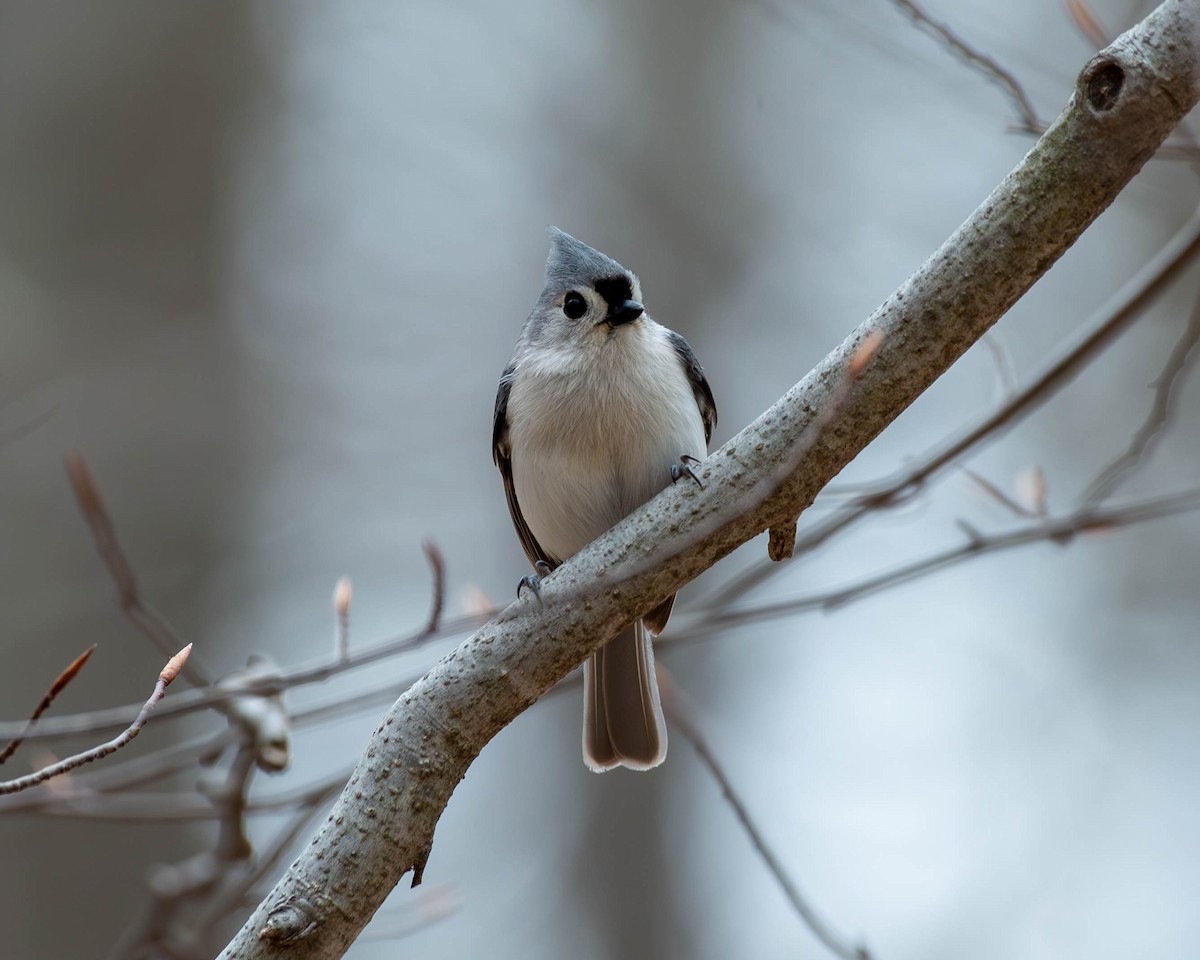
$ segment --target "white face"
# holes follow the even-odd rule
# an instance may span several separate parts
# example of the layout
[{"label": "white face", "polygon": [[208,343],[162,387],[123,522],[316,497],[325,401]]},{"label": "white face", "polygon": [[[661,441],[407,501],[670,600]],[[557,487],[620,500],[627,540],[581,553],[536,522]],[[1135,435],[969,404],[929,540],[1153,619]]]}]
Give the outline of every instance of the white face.
[{"label": "white face", "polygon": [[636,328],[637,320],[630,322],[612,322],[611,313],[629,300],[640,302],[641,293],[638,279],[630,274],[602,278],[573,285],[557,295],[545,308],[546,322],[542,336],[555,340],[590,340],[598,337],[606,340],[623,327]]}]

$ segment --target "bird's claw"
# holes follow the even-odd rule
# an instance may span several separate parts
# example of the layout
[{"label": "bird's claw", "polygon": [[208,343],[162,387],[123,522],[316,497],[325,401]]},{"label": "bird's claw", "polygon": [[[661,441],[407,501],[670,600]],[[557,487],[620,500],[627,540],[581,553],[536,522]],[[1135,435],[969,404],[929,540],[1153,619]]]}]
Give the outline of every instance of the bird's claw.
[{"label": "bird's claw", "polygon": [[702,462],[694,457],[685,454],[680,457],[680,463],[671,465],[670,471],[672,485],[685,476],[689,477],[702,489],[704,489],[704,485],[696,471],[693,468],[692,464],[698,465]]},{"label": "bird's claw", "polygon": [[540,582],[542,578],[549,575],[553,570],[548,563],[542,560],[538,560],[535,564],[535,567],[538,571],[539,575],[528,575],[523,577],[518,581],[517,592],[518,600],[521,596],[523,587],[529,589],[540,602],[541,597],[540,592]]}]

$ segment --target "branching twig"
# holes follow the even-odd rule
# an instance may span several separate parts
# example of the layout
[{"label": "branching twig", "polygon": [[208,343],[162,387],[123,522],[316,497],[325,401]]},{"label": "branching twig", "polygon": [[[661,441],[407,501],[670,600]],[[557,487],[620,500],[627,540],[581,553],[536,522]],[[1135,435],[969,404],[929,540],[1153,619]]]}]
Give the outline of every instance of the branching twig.
[{"label": "branching twig", "polygon": [[218,816],[219,829],[217,842],[213,853],[219,862],[226,863],[244,860],[250,856],[252,849],[246,830],[245,818],[250,784],[256,765],[257,747],[248,737],[234,752],[233,758],[221,782],[211,786],[201,783],[201,788],[208,798]]},{"label": "branching twig", "polygon": [[[327,657],[316,663],[301,664],[275,673],[268,679],[244,675],[239,682],[184,691],[178,694],[158,712],[161,717],[172,717],[207,709],[226,709],[229,702],[241,696],[262,695],[311,683],[319,683],[346,672],[379,662],[421,647],[439,639],[457,636],[477,628],[495,614],[495,609],[458,617],[442,624],[432,635],[424,628],[413,634],[388,639],[350,653],[343,663]],[[43,739],[123,729],[137,708],[136,703],[61,717],[50,717],[39,720],[27,734],[27,740]],[[24,721],[0,723],[0,736],[14,736],[23,731]]]},{"label": "branching twig", "polygon": [[910,17],[917,26],[940,41],[962,61],[998,85],[1005,91],[1021,121],[1019,129],[1025,131],[1040,130],[1044,126],[1025,91],[1014,75],[991,57],[979,51],[957,35],[949,26],[935,20],[918,4],[912,0],[892,0],[895,6]]},{"label": "branching twig", "polygon": [[[1062,389],[1136,320],[1200,253],[1200,208],[1169,242],[1091,318],[1082,336],[1055,359],[1019,393],[968,430],[924,455],[918,463],[844,504],[830,516],[811,527],[797,542],[796,555],[802,555],[815,549],[877,510],[902,504],[922,489],[926,482],[990,438],[1015,425]],[[766,581],[784,566],[762,561],[734,577],[710,597],[716,606],[732,601]]]},{"label": "branching twig", "polygon": [[23,731],[15,736],[10,741],[0,752],[0,765],[16,752],[35,722],[51,705],[57,696],[76,676],[97,649],[97,645],[93,644],[69,664],[57,677],[30,716]]},{"label": "branching twig", "polygon": [[344,783],[344,779],[328,779],[322,792],[311,794],[296,805],[289,825],[282,829],[254,861],[246,863],[224,880],[220,890],[204,908],[196,925],[197,929],[207,929],[227,915],[231,911],[243,906],[249,893],[267,874],[275,868],[282,857],[289,851],[301,834],[324,809]]},{"label": "branching twig", "polygon": [[1160,438],[1168,425],[1175,410],[1177,395],[1176,388],[1183,382],[1200,352],[1200,298],[1190,313],[1188,324],[1169,355],[1155,383],[1155,394],[1151,409],[1125,451],[1111,462],[1095,479],[1084,495],[1085,502],[1095,502],[1103,498],[1124,479],[1127,474],[1139,464]]},{"label": "branching twig", "polygon": [[692,745],[706,768],[715,780],[756,850],[784,892],[793,908],[814,935],[831,951],[845,960],[870,960],[871,955],[864,945],[853,946],[837,935],[806,900],[790,877],[757,827],[704,737],[695,718],[695,713],[683,692],[668,672],[661,665],[658,669],[658,679],[662,705],[667,716]]},{"label": "branching twig", "polygon": [[913,580],[971,558],[1037,542],[1070,543],[1077,535],[1110,531],[1158,518],[1200,509],[1200,489],[1175,495],[1110,507],[1087,505],[1066,516],[1046,519],[1007,533],[992,535],[969,531],[967,542],[841,588],[809,596],[732,610],[703,609],[685,617],[679,626],[680,634],[691,637],[713,632],[731,625],[781,617],[809,610],[832,610],[875,593]]},{"label": "branching twig", "polygon": [[[115,584],[121,609],[127,617],[155,646],[161,654],[168,656],[183,645],[183,641],[163,616],[147,604],[141,596],[132,567],[120,545],[115,530],[85,458],[79,454],[72,454],[67,458],[66,465],[77,500],[94,538],[97,549]],[[198,663],[190,663],[184,669],[184,675],[193,685],[204,686],[209,682]]]},{"label": "branching twig", "polygon": [[14,793],[33,787],[85,764],[102,758],[124,747],[137,736],[155,706],[165,695],[167,686],[173,681],[183,667],[191,651],[189,644],[170,659],[159,674],[154,690],[131,725],[122,733],[108,742],[50,765],[23,777],[0,782],[0,795]]},{"label": "branching twig", "polygon": [[[733,609],[706,607],[682,612],[671,632],[658,641],[658,646],[673,646],[735,625],[777,618],[815,610],[831,610],[979,556],[1040,542],[1066,543],[1081,534],[1120,529],[1174,514],[1200,509],[1200,490],[1121,506],[1083,509],[1064,517],[1052,518],[1004,534],[986,535],[973,531],[964,545],[942,551],[847,586],[803,597]],[[95,789],[76,788],[36,805],[46,813],[57,816],[119,820],[193,820],[220,819],[219,811],[184,794],[125,794],[114,796],[98,795]],[[350,773],[340,770],[315,785],[249,801],[244,808],[247,814],[268,813],[311,802],[340,786]],[[339,713],[389,702],[410,685],[414,677],[377,690],[357,693],[352,702],[340,699],[317,709],[319,719],[337,707]],[[105,791],[130,786],[151,776],[151,770],[138,770],[138,777],[102,783]],[[220,748],[222,741],[213,741],[212,749]],[[114,769],[107,776],[118,777]],[[302,710],[297,719],[307,716]]]}]

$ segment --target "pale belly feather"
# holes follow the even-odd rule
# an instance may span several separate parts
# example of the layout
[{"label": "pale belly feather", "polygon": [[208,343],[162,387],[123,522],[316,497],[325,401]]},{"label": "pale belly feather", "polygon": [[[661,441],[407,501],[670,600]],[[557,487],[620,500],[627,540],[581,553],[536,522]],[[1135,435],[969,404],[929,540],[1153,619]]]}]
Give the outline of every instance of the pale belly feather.
[{"label": "pale belly feather", "polygon": [[692,390],[675,352],[659,329],[626,344],[607,344],[583,357],[582,362],[550,363],[526,371],[514,383],[508,406],[515,491],[525,521],[543,549],[557,562],[569,557],[669,484],[671,467],[685,454],[702,460],[706,451],[703,423]]}]

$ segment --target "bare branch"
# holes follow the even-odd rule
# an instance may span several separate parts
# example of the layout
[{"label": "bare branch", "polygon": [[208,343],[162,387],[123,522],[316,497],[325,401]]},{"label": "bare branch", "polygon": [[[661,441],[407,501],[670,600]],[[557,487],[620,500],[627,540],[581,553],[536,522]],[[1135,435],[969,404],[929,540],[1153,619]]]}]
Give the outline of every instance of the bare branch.
[{"label": "bare branch", "polygon": [[[164,617],[146,603],[141,596],[132,567],[120,545],[116,532],[85,458],[79,454],[71,454],[66,461],[67,470],[81,510],[91,530],[99,553],[110,573],[116,587],[120,605],[127,618],[151,641],[159,652],[166,656],[183,645],[182,639]],[[185,676],[193,685],[204,686],[209,682],[197,662],[185,667]]]},{"label": "bare branch", "polygon": [[963,62],[1002,88],[1008,96],[1015,112],[1021,119],[1020,129],[1027,131],[1041,130],[1044,126],[1025,91],[1014,75],[991,57],[981,52],[961,38],[946,24],[936,21],[918,4],[912,0],[892,0],[895,6],[910,17],[918,27],[942,43]]},{"label": "bare branch", "polygon": [[[228,703],[240,696],[269,694],[301,685],[320,683],[338,675],[417,649],[438,639],[462,634],[479,626],[494,614],[494,609],[458,617],[445,623],[432,635],[423,628],[415,633],[382,641],[351,653],[343,663],[326,657],[316,663],[303,664],[262,677],[249,672],[237,675],[237,682],[223,684],[184,691],[176,695],[157,712],[160,718],[173,717],[208,709],[224,709]],[[123,729],[138,708],[137,703],[60,717],[43,717],[27,732],[27,741]],[[24,721],[0,722],[0,737],[18,735],[24,728]]]},{"label": "bare branch", "polygon": [[852,946],[837,935],[806,900],[760,832],[701,732],[690,703],[671,675],[660,665],[658,669],[659,690],[664,710],[676,727],[693,746],[705,767],[716,781],[739,823],[796,912],[814,935],[832,952],[845,960],[870,960],[871,955],[864,945]]},{"label": "bare branch", "polygon": [[102,758],[124,747],[136,737],[147,720],[154,707],[165,695],[166,689],[183,667],[191,650],[190,643],[172,657],[163,668],[159,675],[153,692],[132,724],[122,733],[108,742],[58,762],[28,775],[0,783],[0,795],[15,793],[33,787],[85,764]]},{"label": "bare branch", "polygon": [[201,782],[201,790],[207,797],[218,815],[219,829],[217,843],[213,852],[218,861],[225,863],[244,860],[251,855],[252,849],[246,830],[245,818],[250,784],[256,765],[257,749],[251,740],[238,745],[229,768],[219,784],[212,785]]},{"label": "bare branch", "polygon": [[[1111,531],[1159,518],[1200,509],[1200,489],[1179,494],[1111,507],[1085,506],[1067,516],[1041,519],[1037,522],[1003,534],[985,535],[971,527],[965,527],[966,543],[862,580],[845,587],[809,596],[732,610],[720,610],[708,607],[685,616],[677,629],[681,636],[692,637],[714,632],[732,625],[777,618],[809,610],[832,610],[892,587],[906,583],[972,558],[1038,542],[1051,542],[1064,546],[1079,535]],[[660,644],[676,641],[664,638]]]},{"label": "bare branch", "polygon": [[57,804],[68,804],[126,790],[152,781],[164,779],[174,773],[212,764],[232,745],[236,743],[240,732],[227,728],[214,735],[209,733],[178,743],[71,778],[69,785],[60,784],[53,792],[33,791],[0,798],[0,814],[19,812],[43,812]]},{"label": "bare branch", "polygon": [[1084,495],[1085,502],[1094,502],[1103,498],[1139,465],[1168,427],[1176,406],[1177,395],[1176,387],[1182,384],[1200,352],[1196,349],[1200,341],[1200,299],[1198,299],[1190,314],[1188,323],[1167,359],[1155,383],[1154,401],[1142,425],[1135,434],[1126,450],[1116,458],[1097,476]]},{"label": "bare branch", "polygon": [[[1199,208],[1169,242],[1091,318],[1080,338],[1055,359],[1019,393],[968,430],[924,455],[917,464],[854,498],[806,532],[796,543],[797,556],[810,552],[876,511],[902,504],[918,493],[928,481],[986,441],[1015,425],[1065,387],[1123,333],[1127,331],[1146,308],[1189,266],[1200,252],[1200,212]],[[783,567],[762,562],[733,577],[711,597],[714,604],[721,605],[741,596],[770,578]]]},{"label": "bare branch", "polygon": [[282,857],[289,851],[301,834],[332,800],[344,784],[344,777],[325,781],[323,791],[311,794],[299,802],[289,825],[278,833],[272,842],[257,858],[255,862],[246,864],[240,873],[229,879],[218,896],[206,907],[205,916],[214,922],[243,904],[249,891],[265,877],[268,872],[275,868]]},{"label": "bare branch", "polygon": [[80,672],[97,648],[95,643],[69,664],[57,677],[30,716],[23,731],[15,736],[0,752],[0,765],[16,752],[37,719],[50,707],[57,696]]}]

